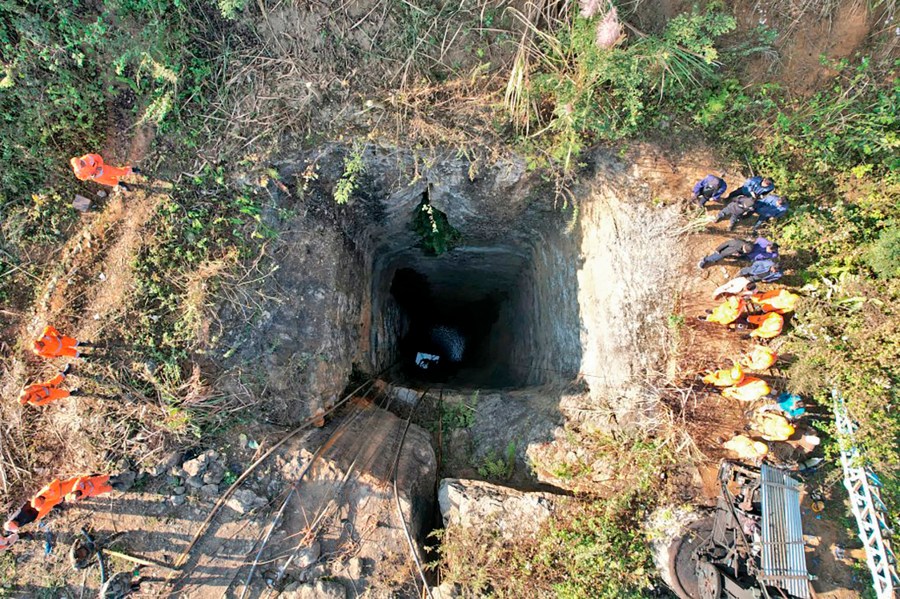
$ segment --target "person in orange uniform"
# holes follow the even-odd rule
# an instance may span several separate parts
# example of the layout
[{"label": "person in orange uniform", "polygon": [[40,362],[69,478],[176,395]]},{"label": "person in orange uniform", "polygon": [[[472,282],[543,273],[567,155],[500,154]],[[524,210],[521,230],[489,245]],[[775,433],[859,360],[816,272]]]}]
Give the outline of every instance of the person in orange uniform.
[{"label": "person in orange uniform", "polygon": [[731,399],[735,399],[744,402],[750,402],[758,400],[768,394],[771,390],[768,384],[763,380],[756,377],[746,376],[739,383],[733,386],[725,388],[720,392],[723,396]]},{"label": "person in orange uniform", "polygon": [[111,492],[113,488],[109,483],[110,475],[93,475],[78,478],[74,484],[72,491],[66,497],[67,501],[75,502],[107,493]]},{"label": "person in orange uniform", "polygon": [[797,303],[801,297],[784,289],[771,290],[771,291],[755,293],[750,298],[753,303],[758,306],[765,312],[775,312],[782,314],[794,311]]},{"label": "person in orange uniform", "polygon": [[744,377],[743,371],[739,365],[736,365],[731,368],[717,370],[703,377],[703,382],[709,384],[720,387],[729,387],[739,383]]},{"label": "person in orange uniform", "polygon": [[91,346],[91,344],[84,342],[80,342],[74,338],[62,335],[59,331],[52,326],[48,325],[43,332],[41,338],[35,340],[33,350],[36,355],[46,358],[67,357],[71,357],[76,358],[80,357],[80,351],[76,348],[80,346]]},{"label": "person in orange uniform", "polygon": [[31,505],[37,512],[35,519],[39,521],[47,515],[55,506],[64,501],[67,495],[71,493],[79,477],[63,480],[55,479],[39,491],[31,500]]},{"label": "person in orange uniform", "polygon": [[746,369],[759,372],[764,371],[771,367],[777,360],[777,355],[775,351],[763,345],[756,345],[750,352],[741,358],[740,363]]},{"label": "person in orange uniform", "polygon": [[98,154],[87,154],[80,157],[71,158],[70,162],[75,175],[78,179],[83,181],[92,180],[100,184],[112,187],[121,186],[127,191],[129,189],[120,183],[120,178],[139,173],[139,170],[131,166],[121,167],[114,167],[105,164],[103,158]]},{"label": "person in orange uniform", "polygon": [[67,390],[58,387],[64,382],[69,368],[68,364],[65,369],[52,379],[46,382],[30,385],[24,388],[19,397],[19,401],[23,405],[29,404],[40,407],[50,403],[73,395],[73,393]]},{"label": "person in orange uniform", "polygon": [[758,327],[750,333],[750,337],[764,338],[767,339],[776,337],[782,332],[784,321],[783,316],[777,312],[769,312],[769,313],[758,315],[751,315],[746,318],[749,323]]},{"label": "person in orange uniform", "polygon": [[705,319],[708,322],[712,322],[726,325],[731,323],[738,319],[744,308],[744,301],[738,297],[732,296],[727,299],[716,307]]}]

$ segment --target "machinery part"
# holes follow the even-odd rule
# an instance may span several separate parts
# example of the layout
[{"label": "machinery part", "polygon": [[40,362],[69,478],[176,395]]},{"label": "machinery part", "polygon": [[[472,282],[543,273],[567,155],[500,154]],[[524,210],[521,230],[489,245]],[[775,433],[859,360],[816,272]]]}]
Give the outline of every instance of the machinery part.
[{"label": "machinery part", "polygon": [[697,564],[697,581],[699,596],[700,599],[720,599],[722,591],[722,578],[720,573],[714,565],[704,559],[700,559]]}]

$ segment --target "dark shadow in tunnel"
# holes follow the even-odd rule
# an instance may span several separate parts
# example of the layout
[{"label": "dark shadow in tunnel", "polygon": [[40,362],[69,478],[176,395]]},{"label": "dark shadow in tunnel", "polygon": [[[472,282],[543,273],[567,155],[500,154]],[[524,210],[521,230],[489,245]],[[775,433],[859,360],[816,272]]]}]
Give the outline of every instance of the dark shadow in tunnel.
[{"label": "dark shadow in tunnel", "polygon": [[407,331],[399,343],[401,370],[403,376],[412,382],[417,381],[432,383],[465,383],[477,378],[478,383],[498,387],[511,385],[510,377],[504,372],[494,372],[485,378],[484,371],[496,365],[496,357],[492,353],[489,341],[492,329],[498,320],[501,306],[508,298],[506,293],[489,293],[477,300],[463,300],[434,293],[426,275],[411,268],[400,268],[395,273],[389,290],[408,323]]}]

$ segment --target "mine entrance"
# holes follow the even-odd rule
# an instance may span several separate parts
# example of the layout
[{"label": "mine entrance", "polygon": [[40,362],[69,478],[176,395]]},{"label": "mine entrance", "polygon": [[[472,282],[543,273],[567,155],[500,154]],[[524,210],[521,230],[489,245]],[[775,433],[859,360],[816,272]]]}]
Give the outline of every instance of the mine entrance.
[{"label": "mine entrance", "polygon": [[502,354],[504,339],[508,340],[512,332],[504,329],[501,314],[509,309],[509,293],[499,288],[490,289],[482,278],[485,274],[479,271],[456,270],[431,276],[413,268],[405,267],[395,270],[390,290],[405,323],[397,343],[401,371],[406,378],[415,381],[450,383],[461,385],[507,386],[514,383]]}]

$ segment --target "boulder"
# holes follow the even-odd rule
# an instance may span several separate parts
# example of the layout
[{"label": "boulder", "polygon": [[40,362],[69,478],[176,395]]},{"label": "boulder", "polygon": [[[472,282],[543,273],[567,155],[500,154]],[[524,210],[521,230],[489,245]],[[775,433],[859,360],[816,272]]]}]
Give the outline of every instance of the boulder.
[{"label": "boulder", "polygon": [[486,526],[497,528],[504,539],[511,540],[518,537],[536,534],[544,522],[552,515],[556,497],[547,493],[525,492],[480,481],[459,479],[443,479],[440,484],[438,498],[444,527],[471,527],[482,528]]},{"label": "boulder", "polygon": [[257,495],[252,491],[248,489],[237,489],[227,501],[226,505],[240,514],[245,514],[253,509],[266,504],[267,500]]}]

